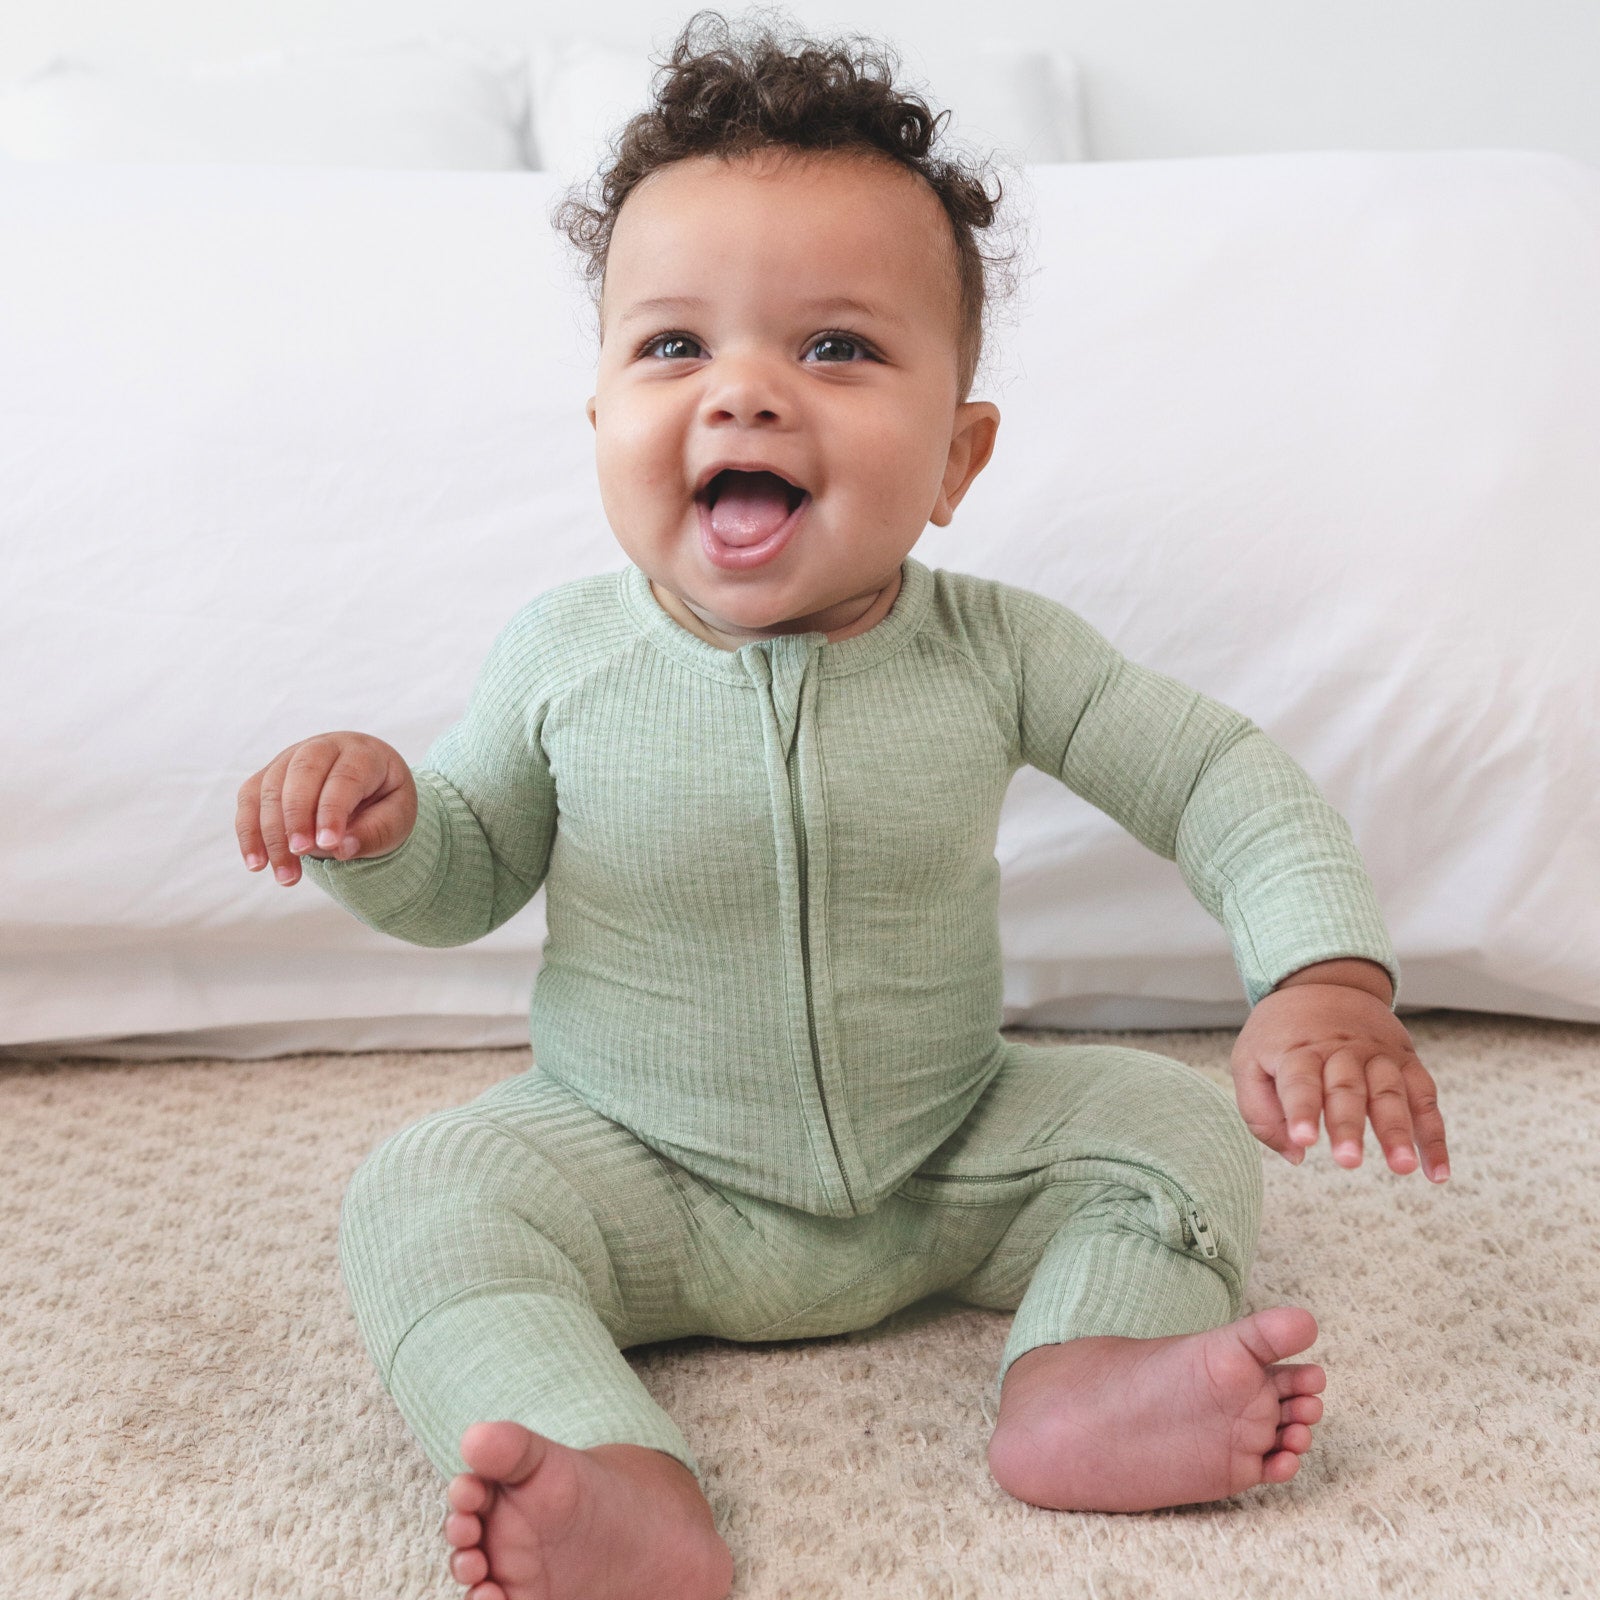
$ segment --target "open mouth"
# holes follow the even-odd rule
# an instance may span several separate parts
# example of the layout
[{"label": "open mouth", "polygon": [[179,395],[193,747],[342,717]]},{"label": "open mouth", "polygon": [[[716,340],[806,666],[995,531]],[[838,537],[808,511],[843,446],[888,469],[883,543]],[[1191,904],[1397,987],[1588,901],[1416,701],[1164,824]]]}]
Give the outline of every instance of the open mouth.
[{"label": "open mouth", "polygon": [[745,570],[773,560],[788,543],[811,500],[809,492],[768,470],[724,469],[716,474],[696,497],[703,550],[712,564],[729,571]]},{"label": "open mouth", "polygon": [[753,472],[724,468],[712,478],[697,496],[709,509],[714,507],[725,491],[731,488],[740,495],[752,492],[775,492],[783,496],[787,513],[792,513],[806,496],[807,491],[785,479],[780,475],[767,470]]}]

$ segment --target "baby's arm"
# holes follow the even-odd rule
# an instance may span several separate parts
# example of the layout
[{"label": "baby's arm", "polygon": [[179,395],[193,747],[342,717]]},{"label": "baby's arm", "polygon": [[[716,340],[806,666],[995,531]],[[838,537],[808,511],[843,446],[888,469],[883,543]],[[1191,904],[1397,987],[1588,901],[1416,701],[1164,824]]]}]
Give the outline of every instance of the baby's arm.
[{"label": "baby's arm", "polygon": [[1351,1169],[1361,1163],[1363,1126],[1369,1117],[1391,1170],[1404,1175],[1417,1167],[1414,1139],[1427,1177],[1437,1183],[1449,1178],[1448,1154],[1435,1083],[1418,1057],[1408,1033],[1391,1009],[1392,986],[1386,970],[1372,961],[1341,959],[1314,964],[1286,977],[1255,1005],[1232,1050],[1232,1069],[1240,1112],[1256,1137],[1296,1165],[1316,1139],[1319,1112],[1325,1119],[1335,1161]]},{"label": "baby's arm", "polygon": [[1007,615],[1017,647],[1023,756],[1118,821],[1150,849],[1177,863],[1194,896],[1228,931],[1253,1010],[1234,1052],[1235,1087],[1242,1114],[1256,1136],[1294,1162],[1316,1138],[1316,1115],[1325,1108],[1336,1159],[1348,1166],[1359,1160],[1361,1130],[1369,1111],[1394,1171],[1411,1171],[1410,1136],[1414,1126],[1429,1178],[1441,1182],[1448,1162],[1434,1085],[1393,1012],[1398,969],[1373,888],[1348,826],[1298,764],[1245,715],[1125,656],[1068,607],[1028,591],[1006,590]]},{"label": "baby's arm", "polygon": [[[327,735],[292,746],[241,788],[238,835],[247,863],[273,838],[280,881],[296,882],[299,866],[332,897],[368,925],[416,944],[437,947],[469,943],[498,927],[531,899],[545,879],[555,832],[557,811],[554,781],[540,739],[544,703],[539,693],[540,615],[537,601],[510,622],[490,650],[463,718],[433,743],[423,764],[412,771],[390,747],[364,734]],[[368,826],[358,805],[346,831],[358,840],[355,850],[338,838],[348,797],[362,787],[382,827]],[[331,750],[330,741],[361,741],[361,774],[341,779],[350,759]],[[371,789],[382,769],[393,790]],[[251,831],[252,805],[259,819]]]}]

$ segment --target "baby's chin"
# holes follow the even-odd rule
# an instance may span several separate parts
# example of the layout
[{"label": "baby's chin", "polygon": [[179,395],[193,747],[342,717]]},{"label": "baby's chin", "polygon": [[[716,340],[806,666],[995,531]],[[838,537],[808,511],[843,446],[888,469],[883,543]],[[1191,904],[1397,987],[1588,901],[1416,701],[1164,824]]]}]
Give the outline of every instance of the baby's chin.
[{"label": "baby's chin", "polygon": [[784,636],[829,631],[827,627],[811,620],[811,612],[789,617],[752,608],[754,615],[734,617],[711,612],[693,612],[700,628],[715,636],[713,641],[730,649],[737,649],[747,644]]},{"label": "baby's chin", "polygon": [[743,574],[692,570],[682,582],[676,573],[651,578],[651,588],[665,609],[687,629],[729,650],[779,636],[814,632],[849,637],[873,624],[889,609],[899,588],[900,572],[898,565],[888,574],[845,574],[845,592],[841,595],[838,562],[831,567],[831,582],[818,575],[818,562],[803,560],[806,552],[793,548],[788,554],[803,558],[787,571],[781,571],[782,561]]},{"label": "baby's chin", "polygon": [[770,581],[759,571],[746,575],[695,575],[696,581],[682,583],[652,577],[651,588],[669,611],[691,613],[702,625],[745,642],[785,631],[807,631],[802,620],[834,603],[837,595],[797,593],[792,584]]},{"label": "baby's chin", "polygon": [[735,618],[723,615],[722,609],[710,606],[696,596],[684,594],[657,579],[651,578],[649,586],[663,609],[688,631],[705,640],[722,648],[736,650],[744,644],[768,637],[786,630],[781,621],[774,625],[764,621],[764,611],[774,608],[750,607],[746,609],[755,613],[755,621],[745,616]]}]

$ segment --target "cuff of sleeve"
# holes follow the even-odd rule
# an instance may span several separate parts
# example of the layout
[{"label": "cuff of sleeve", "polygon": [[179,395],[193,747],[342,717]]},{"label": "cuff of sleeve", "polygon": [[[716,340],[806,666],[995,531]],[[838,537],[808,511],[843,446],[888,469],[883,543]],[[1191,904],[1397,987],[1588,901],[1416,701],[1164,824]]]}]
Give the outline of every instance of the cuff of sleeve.
[{"label": "cuff of sleeve", "polygon": [[344,861],[302,857],[302,866],[325,892],[361,919],[376,926],[391,922],[420,906],[428,905],[436,894],[441,867],[447,860],[445,806],[427,771],[414,771],[418,800],[418,819],[406,841],[381,856]]},{"label": "cuff of sleeve", "polygon": [[1252,1007],[1286,977],[1307,966],[1326,960],[1364,958],[1384,967],[1393,987],[1391,1011],[1397,1006],[1401,991],[1399,966],[1368,880],[1356,875],[1344,881],[1322,877],[1314,894],[1300,893],[1278,899],[1256,910],[1247,927],[1235,903],[1227,920],[1234,937],[1236,964]]}]

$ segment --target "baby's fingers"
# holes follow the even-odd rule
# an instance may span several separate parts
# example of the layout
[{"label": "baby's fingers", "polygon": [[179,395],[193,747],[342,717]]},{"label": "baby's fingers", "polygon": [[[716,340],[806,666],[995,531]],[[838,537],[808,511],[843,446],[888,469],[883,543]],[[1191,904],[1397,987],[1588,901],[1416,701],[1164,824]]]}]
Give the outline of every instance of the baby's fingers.
[{"label": "baby's fingers", "polygon": [[1262,1143],[1282,1155],[1294,1165],[1305,1159],[1303,1149],[1290,1141],[1283,1109],[1273,1080],[1256,1062],[1239,1059],[1234,1066],[1235,1093],[1241,1116],[1252,1134]]},{"label": "baby's fingers", "polygon": [[1404,1080],[1424,1170],[1431,1181],[1443,1183],[1449,1176],[1448,1156],[1443,1119],[1438,1107],[1436,1086],[1431,1076],[1415,1055],[1401,1061],[1400,1068]]},{"label": "baby's fingers", "polygon": [[303,741],[294,747],[282,779],[281,802],[283,825],[289,849],[296,857],[315,850],[315,834],[320,797],[329,774],[339,757],[340,745],[336,739],[318,737]]},{"label": "baby's fingers", "polygon": [[341,860],[358,855],[368,858],[387,853],[406,841],[416,819],[415,789],[409,786],[378,795],[362,805],[348,823],[344,839],[337,853]]},{"label": "baby's fingers", "polygon": [[[239,825],[241,843],[248,833],[259,841],[279,883],[287,887],[299,881],[302,872],[299,863],[289,846],[283,807],[283,789],[286,772],[296,747],[292,746],[283,751],[240,789],[240,809],[242,814],[252,804],[255,809],[255,821],[249,824],[241,814]],[[251,850],[246,849],[247,865],[254,867]]]},{"label": "baby's fingers", "polygon": [[1370,1121],[1392,1171],[1403,1175],[1415,1169],[1417,1159],[1412,1140],[1412,1117],[1400,1067],[1395,1059],[1380,1055],[1368,1060],[1366,1068],[1367,1095]]},{"label": "baby's fingers", "polygon": [[235,824],[236,837],[247,868],[251,871],[260,871],[267,863],[268,855],[261,828],[261,788],[264,771],[258,771],[245,780],[238,791]]},{"label": "baby's fingers", "polygon": [[1316,1142],[1319,1118],[1323,1105],[1324,1054],[1310,1046],[1287,1052],[1276,1073],[1277,1092],[1287,1120],[1290,1139],[1299,1147],[1308,1147]]},{"label": "baby's fingers", "polygon": [[[384,763],[374,760],[365,744],[342,744],[322,783],[315,810],[315,849],[345,860],[361,849],[353,819],[368,796],[380,790],[384,780]],[[313,850],[313,840],[306,839],[305,850]]]},{"label": "baby's fingers", "polygon": [[1368,1116],[1368,1090],[1364,1052],[1348,1045],[1341,1045],[1328,1054],[1323,1073],[1325,1104],[1325,1121],[1333,1157],[1342,1166],[1353,1168],[1361,1164],[1363,1136]]}]

